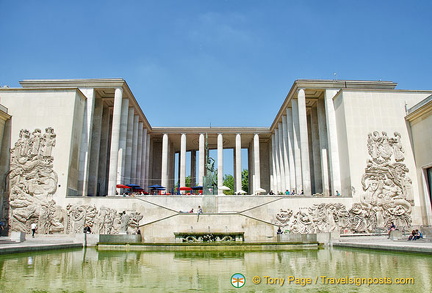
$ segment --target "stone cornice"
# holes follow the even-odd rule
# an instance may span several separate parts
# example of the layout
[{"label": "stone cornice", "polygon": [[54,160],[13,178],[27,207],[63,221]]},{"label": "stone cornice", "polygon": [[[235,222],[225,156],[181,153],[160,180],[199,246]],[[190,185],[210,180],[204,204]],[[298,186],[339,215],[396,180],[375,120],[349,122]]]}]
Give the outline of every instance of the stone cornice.
[{"label": "stone cornice", "polygon": [[221,133],[226,134],[239,134],[237,133],[244,134],[270,134],[270,129],[265,127],[152,127],[152,134],[164,134],[162,133],[171,134],[177,134],[181,133],[190,134],[198,134],[202,133],[215,134]]},{"label": "stone cornice", "polygon": [[45,80],[24,80],[19,82],[25,89],[46,88],[93,88],[97,89],[108,88],[123,88],[123,97],[129,98],[130,104],[137,111],[141,121],[143,122],[146,128],[151,130],[151,126],[142,110],[132,92],[127,83],[124,79],[120,78],[113,78],[109,79],[59,79],[53,80],[49,79]]},{"label": "stone cornice", "polygon": [[7,112],[3,111],[0,107],[0,119],[4,121],[5,121],[11,118],[11,115],[7,114]]},{"label": "stone cornice", "polygon": [[34,88],[47,87],[51,88],[58,87],[70,87],[77,88],[75,87],[96,88],[109,88],[122,87],[126,83],[124,79],[120,78],[114,78],[110,79],[57,79],[51,80],[53,79],[29,80],[24,80],[19,82],[23,88]]},{"label": "stone cornice", "polygon": [[380,90],[393,91],[398,84],[390,81],[372,81],[350,80],[317,80],[301,79],[295,81],[292,86],[280,108],[269,130],[273,133],[275,129],[280,121],[282,121],[282,116],[285,115],[286,109],[293,98],[295,98],[299,89],[313,89],[317,90],[336,89],[345,89]]},{"label": "stone cornice", "polygon": [[432,95],[430,95],[430,96],[420,102],[408,110],[408,114],[405,118],[407,121],[412,122],[416,119],[427,114],[432,111]]}]

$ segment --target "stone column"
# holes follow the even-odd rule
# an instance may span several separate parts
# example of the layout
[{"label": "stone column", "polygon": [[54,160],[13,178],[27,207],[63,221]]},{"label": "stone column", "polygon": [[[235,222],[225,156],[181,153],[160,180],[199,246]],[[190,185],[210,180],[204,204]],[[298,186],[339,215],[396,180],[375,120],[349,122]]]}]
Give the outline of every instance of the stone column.
[{"label": "stone column", "polygon": [[108,181],[109,177],[107,167],[109,163],[108,158],[109,151],[110,121],[110,110],[107,106],[103,106],[102,115],[102,126],[100,144],[100,159],[98,164],[98,168],[99,172],[98,173],[97,188],[99,195],[108,195]]},{"label": "stone column", "polygon": [[128,184],[133,183],[131,179],[132,169],[132,161],[133,143],[134,121],[134,110],[131,106],[128,111],[128,123],[126,136],[127,138],[126,149],[125,170],[125,184]]},{"label": "stone column", "polygon": [[168,145],[169,141],[168,138],[168,134],[163,134],[162,147],[162,157],[161,176],[161,185],[164,187],[168,188]]},{"label": "stone column", "polygon": [[241,148],[241,134],[239,133],[237,134],[236,135],[235,156],[235,192],[242,190],[242,167]]},{"label": "stone column", "polygon": [[217,147],[218,165],[218,194],[223,194],[223,190],[219,190],[219,187],[223,186],[223,135],[220,133],[219,132],[217,139]]},{"label": "stone column", "polygon": [[102,122],[103,106],[103,102],[101,98],[97,98],[95,101],[95,107],[94,112],[92,138],[90,162],[89,171],[89,175],[88,194],[93,195],[97,195],[97,186],[99,182],[98,177],[99,173],[100,149],[102,145],[102,140],[101,142],[102,134]]},{"label": "stone column", "polygon": [[341,179],[339,159],[338,142],[336,119],[333,98],[338,92],[338,90],[326,90],[324,98],[325,100],[326,120],[327,124],[327,131],[329,151],[330,170],[330,174],[331,182],[332,189],[330,194],[334,194],[338,191],[341,192]]},{"label": "stone column", "polygon": [[125,181],[126,156],[127,146],[127,137],[128,121],[129,103],[129,99],[123,99],[122,104],[122,113],[120,129],[119,149],[118,156],[118,167],[117,184],[125,184],[130,183]]},{"label": "stone column", "polygon": [[290,174],[289,161],[288,138],[287,120],[287,116],[282,116],[282,131],[283,149],[284,163],[285,183],[285,189],[291,190],[290,180],[291,172]]},{"label": "stone column", "polygon": [[285,165],[283,150],[283,129],[282,122],[278,122],[278,132],[277,130],[278,137],[278,148],[279,158],[280,178],[280,187],[278,191],[280,192],[284,192],[286,188],[286,184]]},{"label": "stone column", "polygon": [[295,166],[294,145],[293,123],[293,121],[292,108],[288,108],[286,109],[287,119],[287,130],[288,136],[287,136],[288,158],[289,163],[290,185],[290,193],[294,187],[295,189],[296,187],[296,171]]},{"label": "stone column", "polygon": [[[150,175],[149,171],[150,165],[150,136],[151,135],[147,134],[146,143],[145,164],[145,175],[146,173],[145,180],[145,184],[144,182],[145,189],[148,189],[149,184],[148,184],[150,179],[149,177]],[[147,133],[147,128],[146,131]]]},{"label": "stone column", "polygon": [[273,190],[276,194],[280,191],[282,190],[282,182],[281,165],[280,154],[281,156],[279,145],[280,147],[279,139],[280,137],[279,132],[279,128],[276,128],[275,131],[275,145],[274,149],[275,153],[276,173],[276,188],[277,189]]},{"label": "stone column", "polygon": [[254,172],[255,177],[254,182],[255,180],[255,189],[254,191],[255,193],[258,188],[261,188],[261,181],[260,162],[260,153],[259,140],[259,136],[258,134],[254,134],[254,168],[255,174]]},{"label": "stone column", "polygon": [[295,193],[299,194],[303,188],[302,181],[302,167],[300,145],[300,130],[299,119],[298,104],[298,100],[293,98],[291,102],[292,104],[293,127],[293,137],[294,153],[295,163],[296,183]]},{"label": "stone column", "polygon": [[88,189],[89,171],[92,140],[93,122],[94,111],[95,105],[95,92],[93,88],[89,89],[79,89],[83,92],[87,99],[86,102],[85,124],[83,128],[83,138],[81,146],[80,173],[80,179],[82,182],[81,189],[82,196],[88,196]]},{"label": "stone column", "polygon": [[191,163],[191,187],[196,186],[196,150],[191,150],[190,155],[191,153],[191,159],[190,157]]},{"label": "stone column", "polygon": [[273,173],[271,179],[271,190],[277,190],[277,171],[276,164],[277,166],[276,157],[276,148],[275,133],[272,133],[272,140],[271,138],[272,148],[272,171]]},{"label": "stone column", "polygon": [[116,88],[115,91],[114,104],[112,124],[111,139],[110,156],[109,171],[108,192],[108,196],[112,196],[116,195],[117,174],[118,172],[117,168],[118,166],[118,157],[120,134],[121,113],[122,104],[122,100],[123,88]]},{"label": "stone column", "polygon": [[199,186],[203,186],[204,184],[203,180],[205,172],[205,138],[203,133],[202,133],[200,134],[199,135],[199,173],[198,184]]},{"label": "stone column", "polygon": [[8,110],[6,109],[3,110],[0,104],[0,152],[1,154],[2,144],[3,138],[5,125],[7,120],[9,120],[11,116],[6,112]]},{"label": "stone column", "polygon": [[300,137],[301,157],[302,171],[303,189],[305,195],[311,195],[311,190],[310,167],[309,153],[308,132],[307,123],[306,108],[306,104],[305,93],[304,89],[299,89],[298,94],[299,123],[300,125]]},{"label": "stone column", "polygon": [[136,184],[140,185],[141,188],[142,186],[142,159],[143,139],[143,122],[139,122],[138,125],[138,137],[137,156],[137,161],[136,178],[137,176]]},{"label": "stone column", "polygon": [[254,167],[254,143],[253,139],[249,142],[248,155],[248,159],[249,179],[249,192],[250,194],[254,194],[255,186],[254,178],[253,174],[255,174]]},{"label": "stone column", "polygon": [[142,152],[141,169],[141,187],[144,189],[145,186],[147,181],[147,171],[146,167],[147,163],[147,156],[146,158],[147,150],[148,146],[149,148],[148,142],[149,144],[147,137],[147,130],[145,127],[143,130],[143,135],[142,139],[143,139],[142,145],[143,145],[141,152]]},{"label": "stone column", "polygon": [[131,183],[136,184],[138,179],[137,174],[137,166],[138,146],[138,133],[139,117],[138,115],[134,115],[134,124],[133,139],[132,156]]},{"label": "stone column", "polygon": [[322,193],[322,182],[321,159],[320,142],[318,124],[318,120],[317,107],[311,107],[311,140],[313,160],[314,183],[315,189],[314,193]]},{"label": "stone column", "polygon": [[183,133],[181,135],[181,146],[179,162],[180,164],[180,173],[179,171],[180,179],[180,187],[184,187],[185,186],[186,172],[186,135],[187,134]]}]

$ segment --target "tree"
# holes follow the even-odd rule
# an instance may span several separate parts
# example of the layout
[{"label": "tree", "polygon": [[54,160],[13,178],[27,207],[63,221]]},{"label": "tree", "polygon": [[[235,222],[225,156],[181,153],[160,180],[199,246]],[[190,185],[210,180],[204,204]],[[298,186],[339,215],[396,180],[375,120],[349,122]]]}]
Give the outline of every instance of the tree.
[{"label": "tree", "polygon": [[188,187],[192,187],[191,184],[191,180],[192,182],[191,176],[186,176],[185,181],[185,186]]},{"label": "tree", "polygon": [[246,192],[247,195],[249,192],[249,182],[248,169],[243,169],[242,174],[242,190]]},{"label": "tree", "polygon": [[224,191],[224,194],[227,195],[234,195],[234,179],[233,175],[229,174],[225,174],[224,177],[223,181],[223,185],[230,188],[230,190]]}]

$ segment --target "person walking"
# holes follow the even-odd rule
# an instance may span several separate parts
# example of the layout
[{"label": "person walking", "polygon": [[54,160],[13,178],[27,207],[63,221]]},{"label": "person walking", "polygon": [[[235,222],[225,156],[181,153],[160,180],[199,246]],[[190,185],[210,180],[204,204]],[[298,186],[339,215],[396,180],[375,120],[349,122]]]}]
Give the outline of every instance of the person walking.
[{"label": "person walking", "polygon": [[34,239],[36,231],[37,227],[37,224],[36,223],[32,223],[31,226],[32,236]]}]

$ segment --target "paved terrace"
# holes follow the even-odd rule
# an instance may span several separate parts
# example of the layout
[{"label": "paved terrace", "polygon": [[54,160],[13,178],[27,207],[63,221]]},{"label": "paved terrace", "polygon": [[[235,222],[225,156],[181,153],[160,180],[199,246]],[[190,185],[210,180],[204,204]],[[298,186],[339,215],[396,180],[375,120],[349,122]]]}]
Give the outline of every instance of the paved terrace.
[{"label": "paved terrace", "polygon": [[421,239],[413,241],[408,241],[408,236],[403,235],[401,239],[397,240],[388,239],[387,236],[362,236],[342,237],[337,241],[333,241],[333,246],[338,247],[345,247],[360,248],[376,250],[383,250],[394,251],[409,252],[432,253],[432,243],[430,238],[426,239]]},{"label": "paved terrace", "polygon": [[77,248],[82,248],[84,243],[75,242],[74,238],[66,236],[37,235],[33,239],[30,235],[26,235],[26,240],[23,242],[16,242],[10,241],[10,237],[0,237],[0,254],[4,254],[24,252],[35,251],[50,250],[54,249]]},{"label": "paved terrace", "polygon": [[[407,241],[405,236],[399,240],[395,240],[387,239],[387,236],[353,236],[351,237],[341,237],[341,239],[333,242],[333,247],[347,247],[380,250],[427,253],[432,253],[432,242],[428,239],[424,239],[413,241]],[[76,248],[83,247],[83,243],[75,242],[74,238],[66,236],[36,235],[35,239],[28,236],[25,241],[20,243],[10,241],[8,237],[0,237],[0,254],[5,254],[22,252],[70,248]]]}]

